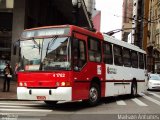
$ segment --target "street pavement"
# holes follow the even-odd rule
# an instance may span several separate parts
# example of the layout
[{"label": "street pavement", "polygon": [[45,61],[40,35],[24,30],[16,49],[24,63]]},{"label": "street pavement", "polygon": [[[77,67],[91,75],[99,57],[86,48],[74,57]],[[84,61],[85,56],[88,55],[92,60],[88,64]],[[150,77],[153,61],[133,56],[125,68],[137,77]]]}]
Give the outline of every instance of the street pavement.
[{"label": "street pavement", "polygon": [[102,99],[101,103],[94,107],[89,107],[85,104],[84,103],[79,101],[71,102],[67,102],[61,103],[61,102],[54,106],[50,106],[46,105],[43,101],[25,101],[17,100],[16,95],[16,90],[17,82],[13,80],[12,79],[10,88],[11,86],[10,92],[2,92],[3,86],[3,79],[0,79],[0,119],[7,120],[13,119],[16,120],[70,120],[86,120],[90,119],[95,120],[126,120],[130,119],[135,120],[160,120],[160,91],[147,91],[143,93],[139,93],[137,97],[135,98],[131,98],[127,95],[123,96],[111,97],[109,97]]},{"label": "street pavement", "polygon": [[2,78],[0,78],[0,100],[17,100],[17,96],[16,92],[17,86],[17,81],[13,80],[11,80],[10,85],[10,91],[8,92],[3,92],[3,85],[4,79]]},{"label": "street pavement", "polygon": [[7,120],[11,119],[18,120],[71,120],[86,120],[90,119],[95,120],[144,120],[160,120],[160,92],[158,91],[148,91],[148,93],[143,93],[139,94],[139,97],[135,98],[131,98],[128,96],[123,96],[108,98],[102,100],[101,104],[98,105],[93,107],[89,107],[85,104],[82,102],[78,101],[74,102],[60,103],[54,106],[48,106],[42,101],[4,101],[0,101],[0,119]]}]

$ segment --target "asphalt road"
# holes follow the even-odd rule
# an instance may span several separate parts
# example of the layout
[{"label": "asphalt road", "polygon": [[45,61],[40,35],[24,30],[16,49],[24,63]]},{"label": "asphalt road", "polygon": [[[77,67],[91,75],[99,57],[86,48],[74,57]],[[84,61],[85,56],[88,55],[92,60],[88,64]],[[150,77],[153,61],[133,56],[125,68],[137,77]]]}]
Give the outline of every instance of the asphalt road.
[{"label": "asphalt road", "polygon": [[130,120],[128,119],[135,120],[160,120],[160,91],[149,91],[146,93],[142,93],[136,98],[130,98],[129,96],[125,95],[126,96],[111,97],[103,99],[99,105],[92,107],[86,106],[88,105],[81,102],[76,102],[58,103],[56,106],[52,107],[47,106],[46,104],[41,101],[0,101],[0,120],[31,120],[84,120]]}]

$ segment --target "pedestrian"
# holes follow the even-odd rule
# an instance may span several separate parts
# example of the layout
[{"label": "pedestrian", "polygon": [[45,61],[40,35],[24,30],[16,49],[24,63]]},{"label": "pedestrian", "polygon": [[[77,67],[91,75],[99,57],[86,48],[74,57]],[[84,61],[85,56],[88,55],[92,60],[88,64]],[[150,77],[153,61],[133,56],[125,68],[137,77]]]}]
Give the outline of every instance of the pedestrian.
[{"label": "pedestrian", "polygon": [[[9,92],[10,88],[10,82],[12,78],[12,74],[13,74],[10,64],[7,63],[5,68],[4,69],[4,78],[3,91],[4,93],[5,91]],[[6,90],[6,88],[7,88],[7,89]]]},{"label": "pedestrian", "polygon": [[14,73],[17,74],[18,68],[19,66],[17,62],[15,65],[15,68]]},{"label": "pedestrian", "polygon": [[19,68],[19,64],[17,63],[15,64],[14,75],[14,79],[17,80],[17,73]]}]

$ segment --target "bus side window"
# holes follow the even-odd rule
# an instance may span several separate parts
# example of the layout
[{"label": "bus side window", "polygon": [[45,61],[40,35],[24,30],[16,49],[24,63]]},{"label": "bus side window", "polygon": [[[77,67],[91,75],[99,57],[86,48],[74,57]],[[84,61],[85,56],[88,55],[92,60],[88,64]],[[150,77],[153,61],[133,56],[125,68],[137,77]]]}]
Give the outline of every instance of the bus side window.
[{"label": "bus side window", "polygon": [[140,69],[144,69],[144,62],[145,64],[144,59],[144,55],[141,53],[139,53],[139,67]]},{"label": "bus side window", "polygon": [[145,53],[144,55],[144,59],[145,65],[145,69],[147,69],[147,58]]},{"label": "bus side window", "polygon": [[72,51],[73,55],[72,53],[73,59],[73,66],[75,70],[81,70],[84,65],[85,65],[86,61],[86,45],[84,41],[76,39],[74,39],[73,42],[73,53]]},{"label": "bus side window", "polygon": [[92,62],[101,62],[101,45],[100,41],[90,38],[88,41],[88,50],[89,48],[88,53],[89,51],[88,55],[89,53],[89,60]]},{"label": "bus side window", "polygon": [[131,59],[130,50],[125,48],[123,50],[123,56],[124,66],[127,67],[131,67]]},{"label": "bus side window", "polygon": [[138,68],[138,57],[137,52],[133,51],[132,50],[131,55],[132,67],[134,68]]},{"label": "bus side window", "polygon": [[122,47],[116,45],[115,44],[113,48],[114,50],[114,61],[115,65],[122,66],[123,64],[122,51]]},{"label": "bus side window", "polygon": [[113,64],[113,60],[112,51],[112,45],[111,44],[106,42],[106,43],[103,44],[103,48],[104,58],[103,59],[104,63],[109,64]]}]

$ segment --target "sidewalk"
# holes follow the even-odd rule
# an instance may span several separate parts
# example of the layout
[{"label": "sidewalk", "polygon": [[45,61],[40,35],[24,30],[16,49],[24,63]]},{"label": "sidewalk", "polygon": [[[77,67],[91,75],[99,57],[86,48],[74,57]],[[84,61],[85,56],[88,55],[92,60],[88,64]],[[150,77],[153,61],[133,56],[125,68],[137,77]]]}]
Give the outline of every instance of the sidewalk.
[{"label": "sidewalk", "polygon": [[4,79],[2,78],[0,78],[0,100],[17,100],[17,95],[16,91],[17,87],[17,81],[11,80],[10,85],[10,91],[8,92],[2,92],[3,90],[3,85]]}]

